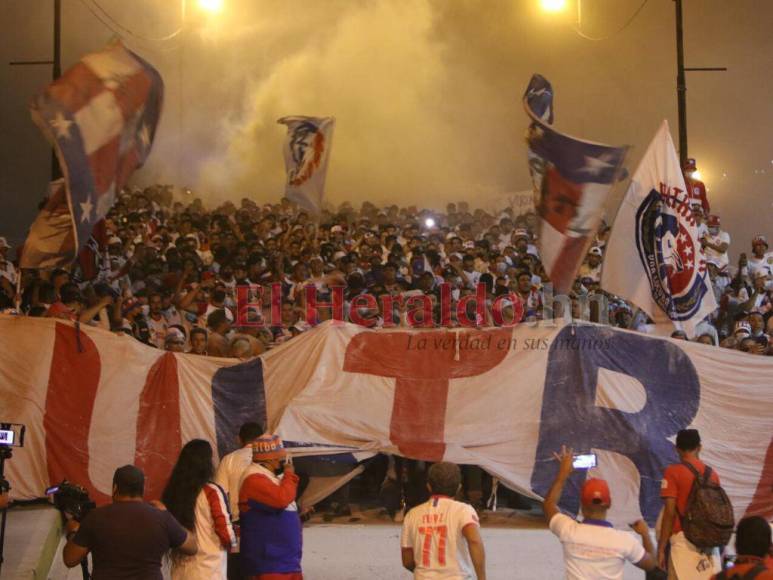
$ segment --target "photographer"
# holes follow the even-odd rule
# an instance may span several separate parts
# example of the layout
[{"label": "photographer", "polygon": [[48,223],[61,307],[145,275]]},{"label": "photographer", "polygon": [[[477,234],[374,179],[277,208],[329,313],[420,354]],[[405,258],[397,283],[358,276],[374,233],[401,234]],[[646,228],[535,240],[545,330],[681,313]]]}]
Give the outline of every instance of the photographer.
[{"label": "photographer", "polygon": [[141,470],[131,465],[126,465],[116,470],[113,479],[113,503],[90,512],[80,524],[72,519],[67,524],[67,543],[63,551],[63,559],[66,566],[75,568],[90,552],[93,556],[93,580],[131,578],[162,580],[162,557],[171,549],[177,549],[181,554],[192,555],[197,552],[197,544],[194,536],[186,532],[170,513],[143,502],[144,476]]}]

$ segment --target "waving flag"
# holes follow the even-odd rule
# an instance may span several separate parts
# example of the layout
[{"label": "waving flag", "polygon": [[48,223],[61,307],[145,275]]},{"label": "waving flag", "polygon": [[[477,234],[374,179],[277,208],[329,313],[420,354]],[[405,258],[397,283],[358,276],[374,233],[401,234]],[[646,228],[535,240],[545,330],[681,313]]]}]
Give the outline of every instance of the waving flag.
[{"label": "waving flag", "polygon": [[[163,97],[163,82],[159,74],[152,66],[118,42],[113,42],[100,52],[87,55],[35,97],[30,105],[32,117],[54,147],[64,176],[64,196],[71,219],[72,235],[67,236],[57,222],[48,221],[54,216],[60,216],[62,212],[55,210],[41,213],[24,246],[30,260],[42,252],[48,257],[45,263],[48,267],[59,255],[59,265],[71,262],[89,239],[95,225],[103,219],[113,204],[117,193],[136,169],[143,164],[149,154],[161,112]],[[25,267],[43,267],[27,261]],[[52,243],[60,248],[52,253]]]},{"label": "waving flag", "polygon": [[288,131],[283,151],[287,175],[286,196],[293,202],[314,213],[321,212],[325,183],[335,121],[334,117],[322,117],[291,116],[279,119],[278,123],[287,125]]},{"label": "waving flag", "polygon": [[525,109],[531,120],[527,136],[529,166],[534,188],[535,204],[541,220],[539,237],[540,249],[544,265],[556,292],[565,293],[569,290],[601,220],[608,193],[619,177],[627,150],[625,147],[614,147],[580,140],[552,129],[553,113],[553,90],[551,85],[542,75],[534,74],[523,97]]},{"label": "waving flag", "polygon": [[[157,498],[183,444],[192,438],[207,438],[221,455],[231,451],[241,423],[259,420],[291,442],[294,456],[345,454],[349,465],[331,463],[317,474],[339,481],[355,466],[360,453],[388,452],[418,459],[480,465],[508,485],[535,498],[545,495],[558,467],[551,454],[566,443],[582,453],[595,452],[600,460],[591,474],[608,479],[615,499],[609,518],[623,526],[643,516],[653,524],[662,504],[659,495],[663,467],[678,460],[671,440],[678,430],[691,426],[701,430],[704,460],[718,471],[739,517],[746,513],[773,516],[770,491],[773,480],[773,359],[595,325],[477,329],[369,330],[355,325],[328,322],[251,361],[235,364],[230,360],[156,350],[126,336],[57,320],[0,315],[0,393],[5,421],[27,424],[27,444],[8,465],[16,498],[38,497],[48,485],[66,478],[86,486],[97,501],[109,501],[113,469],[130,462],[146,471],[149,498]],[[563,497],[563,507],[575,514],[579,507],[579,490],[587,471],[573,473]],[[317,482],[323,496],[327,487],[324,479]]]},{"label": "waving flag", "polygon": [[677,329],[682,329],[690,336],[695,335],[695,326],[718,307],[710,285],[704,253],[678,158],[670,133],[668,123],[664,121],[649,146],[634,176],[615,220],[608,242],[602,277],[602,287],[609,292],[621,296],[637,305],[657,323],[671,321]]}]

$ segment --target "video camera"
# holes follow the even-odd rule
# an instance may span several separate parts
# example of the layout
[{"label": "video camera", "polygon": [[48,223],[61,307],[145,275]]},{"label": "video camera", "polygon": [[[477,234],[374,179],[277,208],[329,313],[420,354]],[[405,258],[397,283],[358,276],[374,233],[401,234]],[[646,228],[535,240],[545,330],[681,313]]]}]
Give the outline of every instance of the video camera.
[{"label": "video camera", "polygon": [[4,560],[4,546],[5,532],[8,504],[8,499],[7,495],[11,488],[10,484],[4,476],[5,461],[12,458],[13,447],[23,447],[26,428],[24,425],[5,422],[0,422],[0,494],[3,498],[0,520],[0,570]]},{"label": "video camera", "polygon": [[4,494],[10,492],[10,485],[4,476],[4,462],[12,457],[13,447],[22,447],[24,443],[24,439],[26,428],[24,425],[4,422],[0,422],[0,493]]},{"label": "video camera", "polygon": [[93,509],[97,506],[90,498],[87,490],[82,486],[63,480],[62,482],[45,490],[45,495],[53,497],[54,506],[64,515],[68,515],[80,523],[92,508]]}]

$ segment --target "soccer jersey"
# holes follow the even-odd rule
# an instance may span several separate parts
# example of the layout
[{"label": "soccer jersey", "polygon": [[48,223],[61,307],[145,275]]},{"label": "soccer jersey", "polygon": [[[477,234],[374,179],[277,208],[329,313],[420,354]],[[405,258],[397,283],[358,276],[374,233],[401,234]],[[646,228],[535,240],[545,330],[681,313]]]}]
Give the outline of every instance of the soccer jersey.
[{"label": "soccer jersey", "polygon": [[[669,465],[665,471],[661,486],[661,498],[674,498],[678,515],[675,517],[672,529],[672,535],[676,534],[682,530],[681,522],[681,518],[685,513],[687,506],[688,498],[695,478],[692,472],[683,463]],[[697,459],[692,458],[688,458],[683,461],[689,462],[702,476],[704,474],[706,467],[704,463]],[[713,483],[720,485],[719,478],[716,471],[712,469],[712,473],[710,478]]]},{"label": "soccer jersey", "polygon": [[[714,262],[722,269],[728,266],[729,262],[727,251],[721,253],[709,247],[705,247],[705,252],[706,258]],[[730,244],[730,237],[728,233],[720,230],[715,236],[710,233],[706,236],[713,245]]]},{"label": "soccer jersey", "polygon": [[474,509],[470,505],[456,501],[446,496],[434,495],[426,502],[413,508],[407,515],[403,523],[401,542],[401,548],[412,548],[416,565],[413,576],[417,580],[473,580],[475,575],[467,543],[461,531],[468,525],[479,526],[479,519]]},{"label": "soccer jersey", "polygon": [[773,271],[773,252],[768,252],[761,258],[757,258],[754,256],[748,258],[748,266],[749,272],[753,278],[758,271],[763,271],[770,275]]}]

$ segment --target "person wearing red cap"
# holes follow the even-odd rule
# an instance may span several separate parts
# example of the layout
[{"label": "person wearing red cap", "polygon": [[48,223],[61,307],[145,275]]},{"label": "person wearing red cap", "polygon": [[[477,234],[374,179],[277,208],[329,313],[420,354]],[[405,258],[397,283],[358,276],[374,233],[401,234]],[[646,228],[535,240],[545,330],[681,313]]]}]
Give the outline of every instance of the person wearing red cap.
[{"label": "person wearing red cap", "polygon": [[694,158],[688,158],[683,168],[683,173],[688,194],[691,199],[700,203],[706,216],[710,213],[710,209],[705,184],[694,175],[697,173],[697,166]]},{"label": "person wearing red cap", "polygon": [[649,535],[649,528],[642,519],[630,525],[641,538],[641,543],[628,533],[616,529],[605,519],[612,502],[608,485],[605,480],[594,478],[586,479],[581,491],[581,506],[583,521],[579,522],[561,513],[558,505],[565,483],[573,471],[573,450],[562,446],[561,452],[553,454],[559,462],[558,474],[545,498],[543,510],[551,532],[557,536],[563,545],[567,580],[622,580],[624,565],[627,561],[648,572],[656,569],[655,550]]}]

